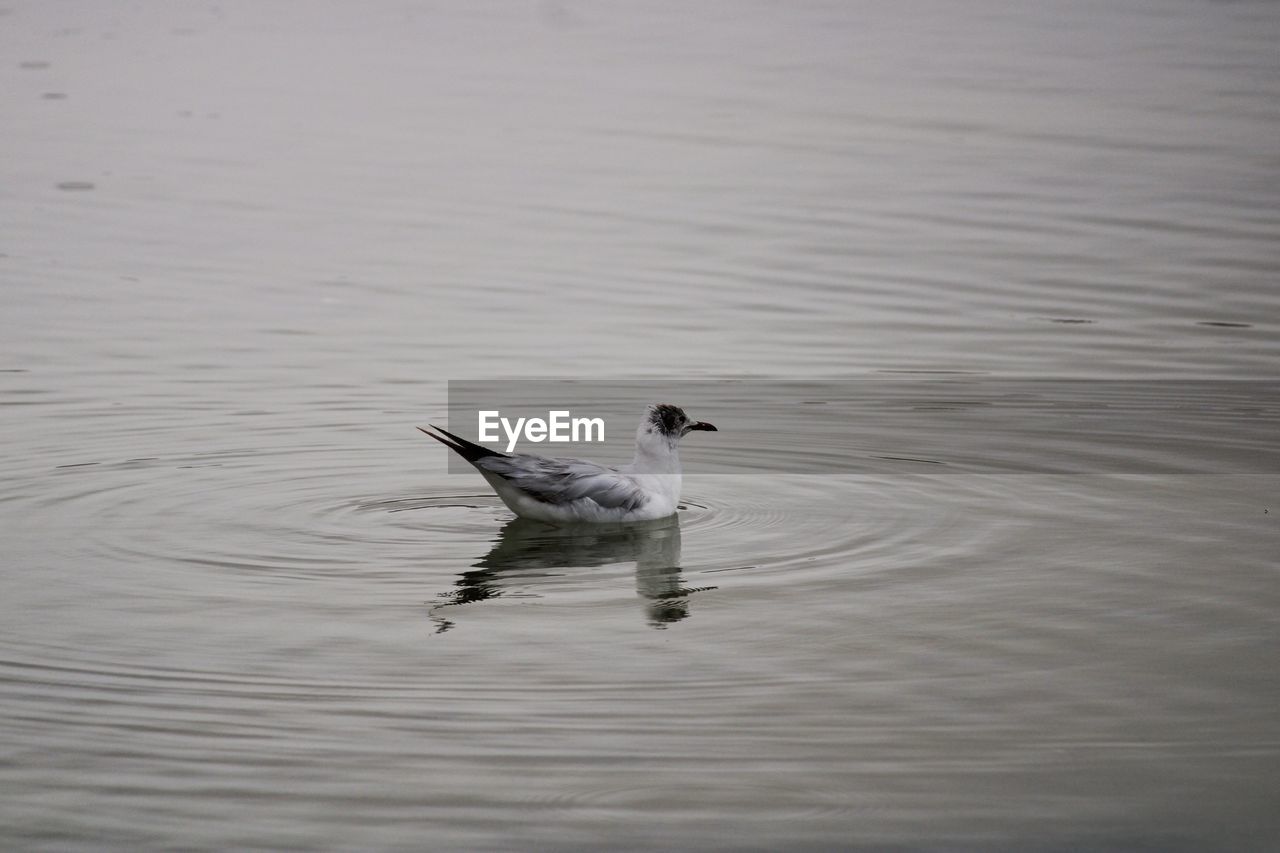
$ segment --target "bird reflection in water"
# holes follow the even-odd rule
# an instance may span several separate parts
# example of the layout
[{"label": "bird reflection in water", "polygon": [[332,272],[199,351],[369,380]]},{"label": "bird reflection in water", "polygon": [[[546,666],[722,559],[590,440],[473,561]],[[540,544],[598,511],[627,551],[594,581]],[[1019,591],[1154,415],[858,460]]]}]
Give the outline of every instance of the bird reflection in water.
[{"label": "bird reflection in water", "polygon": [[521,518],[512,519],[502,529],[488,553],[468,571],[461,573],[452,592],[440,594],[443,601],[430,609],[439,634],[455,626],[443,613],[445,608],[481,602],[497,597],[529,595],[520,591],[542,578],[563,576],[564,570],[634,562],[637,593],[644,600],[647,623],[659,629],[689,617],[689,595],[716,587],[687,588],[681,585],[681,536],[679,516],[674,515],[667,518],[627,524],[553,524]]}]

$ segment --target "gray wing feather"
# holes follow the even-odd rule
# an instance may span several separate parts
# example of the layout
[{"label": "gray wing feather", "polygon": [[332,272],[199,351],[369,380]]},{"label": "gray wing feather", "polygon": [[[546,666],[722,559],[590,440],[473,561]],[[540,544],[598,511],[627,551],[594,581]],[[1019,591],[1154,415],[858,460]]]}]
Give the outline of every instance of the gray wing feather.
[{"label": "gray wing feather", "polygon": [[583,460],[555,458],[520,454],[508,456],[488,456],[472,462],[476,467],[499,476],[540,501],[555,504],[567,503],[586,498],[604,507],[632,510],[643,506],[648,499],[639,485],[625,475],[613,469]]}]

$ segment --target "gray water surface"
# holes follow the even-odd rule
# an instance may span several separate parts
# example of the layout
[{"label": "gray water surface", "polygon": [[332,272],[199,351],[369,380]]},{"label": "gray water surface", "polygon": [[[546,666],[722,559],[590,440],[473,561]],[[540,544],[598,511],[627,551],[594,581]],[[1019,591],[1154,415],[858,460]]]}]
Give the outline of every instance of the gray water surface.
[{"label": "gray water surface", "polygon": [[[116,3],[7,1],[0,19],[0,845],[8,849],[1271,849],[1280,835],[1276,399],[1280,346],[1280,7],[1271,2],[1180,0],[1062,3]],[[558,529],[516,521],[475,475],[449,473],[442,450],[413,429],[447,414],[446,381],[510,377],[886,381],[899,392],[850,405],[830,395],[717,424],[723,433],[774,442],[796,467],[728,473],[713,433],[689,442],[684,508],[674,519],[626,528]],[[989,405],[1004,382],[1032,392],[1012,408]]]}]

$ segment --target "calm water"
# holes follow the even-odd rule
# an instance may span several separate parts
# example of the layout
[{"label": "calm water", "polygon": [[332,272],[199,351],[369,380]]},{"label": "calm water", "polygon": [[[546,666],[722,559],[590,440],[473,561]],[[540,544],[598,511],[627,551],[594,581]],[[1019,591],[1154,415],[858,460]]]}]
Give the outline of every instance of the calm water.
[{"label": "calm water", "polygon": [[[1280,835],[1280,599],[1275,381],[1280,363],[1280,7],[1271,2],[679,3],[6,3],[0,11],[0,555],[0,845],[8,849],[270,848],[419,849],[1271,849]],[[445,380],[520,377],[684,379],[741,376],[883,379],[916,390],[912,405],[870,400],[793,452],[837,473],[691,474],[678,518],[637,527],[556,530],[516,522],[475,476],[448,473],[442,452],[413,429],[446,413]],[[984,416],[1002,438],[964,441],[928,412],[989,393],[997,381],[1083,380],[1112,419]],[[750,423],[717,423],[782,443],[821,407],[770,407]],[[1120,387],[1160,388],[1135,402]],[[696,416],[716,400],[681,400]]]}]

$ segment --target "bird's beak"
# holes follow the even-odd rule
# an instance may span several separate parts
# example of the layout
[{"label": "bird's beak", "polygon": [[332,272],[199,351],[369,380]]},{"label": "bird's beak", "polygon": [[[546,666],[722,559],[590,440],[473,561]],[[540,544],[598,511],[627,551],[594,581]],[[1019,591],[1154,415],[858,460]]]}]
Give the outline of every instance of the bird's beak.
[{"label": "bird's beak", "polygon": [[688,425],[688,430],[691,431],[699,430],[704,431],[718,431],[716,427],[709,423],[699,421]]}]

